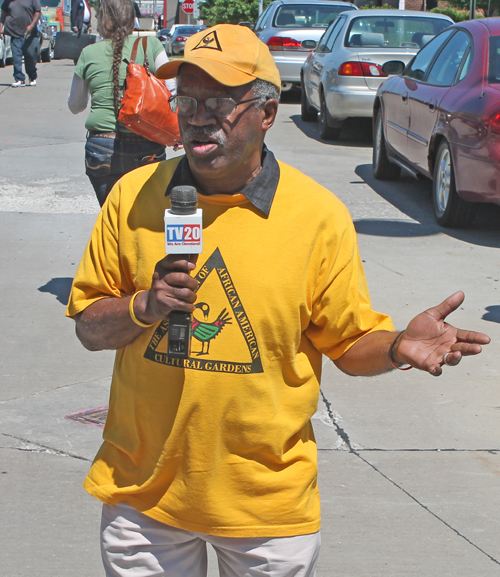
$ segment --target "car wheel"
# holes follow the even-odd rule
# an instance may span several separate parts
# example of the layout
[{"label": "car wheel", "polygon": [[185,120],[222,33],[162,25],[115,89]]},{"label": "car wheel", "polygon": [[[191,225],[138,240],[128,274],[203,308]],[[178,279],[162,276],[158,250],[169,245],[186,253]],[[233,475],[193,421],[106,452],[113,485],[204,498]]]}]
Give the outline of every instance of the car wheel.
[{"label": "car wheel", "polygon": [[309,104],[305,89],[303,81],[301,84],[301,119],[306,122],[316,121],[317,117],[317,111]]},{"label": "car wheel", "polygon": [[5,66],[5,60],[4,58],[0,58],[0,68],[4,68]]},{"label": "car wheel", "polygon": [[46,62],[50,62],[51,60],[50,48],[48,48],[48,49],[41,52],[41,61],[45,63]]},{"label": "car wheel", "polygon": [[452,227],[459,228],[472,224],[476,214],[477,206],[473,203],[465,201],[458,196],[456,189],[453,161],[448,143],[444,140],[440,145],[437,152],[435,162],[433,180],[433,202],[436,219],[439,224],[444,227]]},{"label": "car wheel", "polygon": [[380,110],[376,116],[372,160],[372,167],[374,178],[381,180],[393,180],[398,178],[401,170],[399,166],[391,162],[387,156],[386,143],[383,128],[383,118],[382,113]]},{"label": "car wheel", "polygon": [[321,138],[327,140],[337,140],[340,134],[341,126],[333,128],[329,125],[328,118],[328,112],[325,99],[322,94],[320,104],[320,112],[318,116],[320,135]]}]

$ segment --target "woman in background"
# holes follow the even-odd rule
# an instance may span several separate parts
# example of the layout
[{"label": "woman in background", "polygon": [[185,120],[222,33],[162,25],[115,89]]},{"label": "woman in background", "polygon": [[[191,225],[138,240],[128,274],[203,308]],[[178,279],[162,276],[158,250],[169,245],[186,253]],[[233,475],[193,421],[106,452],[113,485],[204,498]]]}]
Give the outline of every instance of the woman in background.
[{"label": "woman in background", "polygon": [[[97,11],[98,31],[104,40],[85,47],[77,63],[68,102],[69,109],[76,115],[87,108],[89,93],[91,97],[90,112],[85,124],[88,131],[85,149],[85,161],[86,171],[101,206],[115,183],[126,173],[142,165],[166,159],[165,147],[131,132],[117,120],[126,76],[126,64],[123,60],[130,60],[133,45],[137,37],[132,35],[134,27],[135,12],[132,0],[102,0]],[[164,48],[156,37],[148,36],[147,41],[147,57],[152,73],[168,61]],[[141,42],[138,47],[136,62],[141,63],[145,60]],[[175,93],[175,81],[167,81],[168,88]]]}]

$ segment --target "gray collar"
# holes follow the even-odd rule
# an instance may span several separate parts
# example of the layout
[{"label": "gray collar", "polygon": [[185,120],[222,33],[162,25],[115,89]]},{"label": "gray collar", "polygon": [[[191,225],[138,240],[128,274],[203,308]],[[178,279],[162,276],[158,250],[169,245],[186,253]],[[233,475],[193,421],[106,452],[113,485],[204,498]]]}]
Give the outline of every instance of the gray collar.
[{"label": "gray collar", "polygon": [[[244,195],[254,206],[267,216],[269,215],[280,177],[280,171],[278,163],[275,158],[273,153],[264,145],[262,155],[262,168],[258,175],[243,189],[239,193]],[[198,184],[195,179],[190,169],[187,157],[185,155],[178,165],[166,190],[165,196],[169,196],[173,187],[181,185],[189,185],[198,188]]]}]

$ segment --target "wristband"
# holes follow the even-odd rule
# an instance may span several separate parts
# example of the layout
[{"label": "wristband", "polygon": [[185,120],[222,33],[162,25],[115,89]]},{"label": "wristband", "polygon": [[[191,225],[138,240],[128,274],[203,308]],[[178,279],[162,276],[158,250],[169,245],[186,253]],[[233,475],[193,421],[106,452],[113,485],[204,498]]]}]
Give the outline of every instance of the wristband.
[{"label": "wristband", "polygon": [[150,324],[146,324],[142,322],[138,319],[137,318],[134,311],[134,302],[137,295],[143,292],[145,292],[144,290],[140,290],[135,293],[132,296],[129,302],[129,313],[132,320],[135,324],[143,328],[148,328],[154,325],[155,323]]},{"label": "wristband", "polygon": [[399,370],[405,371],[413,368],[412,364],[406,367],[400,367],[395,363],[393,355],[395,345],[404,332],[405,331],[401,331],[394,340],[390,347],[389,352],[389,356],[391,364],[393,367]]}]

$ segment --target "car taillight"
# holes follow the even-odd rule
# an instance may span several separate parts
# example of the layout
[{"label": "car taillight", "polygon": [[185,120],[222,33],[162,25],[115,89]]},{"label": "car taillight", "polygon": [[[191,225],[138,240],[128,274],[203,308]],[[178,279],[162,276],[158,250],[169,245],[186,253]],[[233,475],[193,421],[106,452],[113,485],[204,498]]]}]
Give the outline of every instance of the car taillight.
[{"label": "car taillight", "polygon": [[297,40],[290,37],[272,36],[267,42],[270,51],[277,50],[288,50],[303,51],[308,52],[312,49],[303,48],[301,42]]},{"label": "car taillight", "polygon": [[497,105],[495,107],[486,112],[484,119],[492,132],[499,133],[500,135],[500,109]]},{"label": "car taillight", "polygon": [[187,37],[182,36],[178,36],[177,38],[176,36],[176,41],[180,42],[184,42],[187,41]]},{"label": "car taillight", "polygon": [[366,62],[359,62],[354,61],[350,62],[345,62],[339,67],[338,74],[340,76],[357,76],[380,77],[387,77],[388,75],[384,73],[379,65],[377,64]]},{"label": "car taillight", "polygon": [[165,41],[167,39],[163,36],[159,36],[158,38],[160,41],[161,42]]}]

